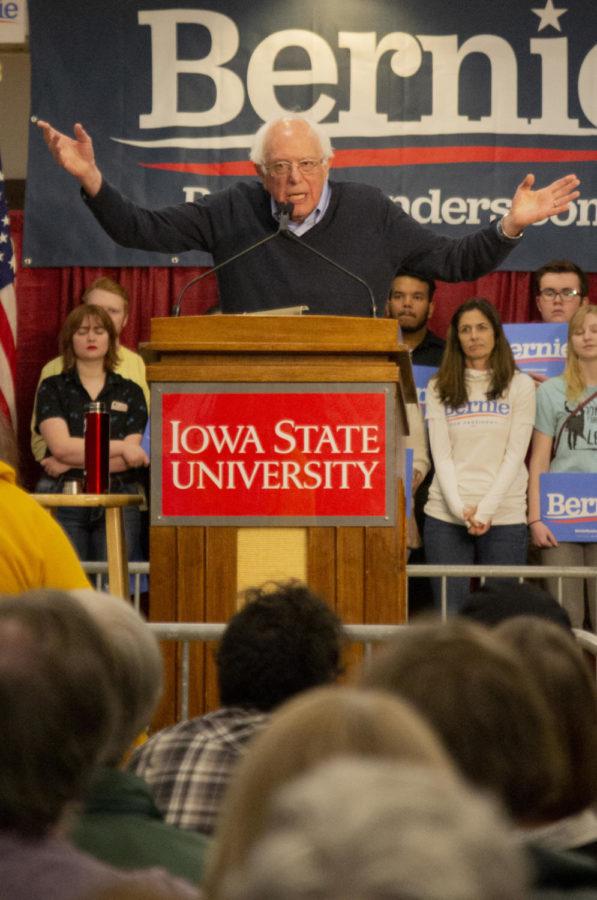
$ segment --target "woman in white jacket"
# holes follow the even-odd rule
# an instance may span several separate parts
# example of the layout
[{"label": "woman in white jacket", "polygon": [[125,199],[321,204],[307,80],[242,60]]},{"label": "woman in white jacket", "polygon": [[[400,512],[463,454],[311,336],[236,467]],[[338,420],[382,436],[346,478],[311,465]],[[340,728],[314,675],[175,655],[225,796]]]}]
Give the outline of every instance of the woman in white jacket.
[{"label": "woman in white jacket", "polygon": [[[527,557],[526,494],[528,475],[524,462],[533,429],[535,410],[535,386],[530,377],[518,371],[495,308],[487,300],[474,298],[460,306],[452,318],[442,362],[437,374],[428,383],[426,411],[435,475],[426,505],[425,546],[427,561],[431,564],[479,564],[510,565],[525,564]],[[448,610],[457,612],[469,587],[469,578],[448,580]],[[435,603],[439,606],[439,584],[434,582]]]}]

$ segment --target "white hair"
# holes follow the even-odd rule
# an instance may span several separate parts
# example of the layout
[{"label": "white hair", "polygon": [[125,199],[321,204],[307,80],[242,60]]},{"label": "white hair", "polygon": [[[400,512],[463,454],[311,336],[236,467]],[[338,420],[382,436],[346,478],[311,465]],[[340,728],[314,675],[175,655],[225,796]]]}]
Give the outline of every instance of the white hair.
[{"label": "white hair", "polygon": [[100,628],[107,639],[112,653],[112,669],[109,673],[114,686],[118,710],[117,723],[105,754],[105,760],[108,765],[117,765],[134,740],[149,723],[157,705],[162,689],[163,664],[158,642],[142,616],[125,600],[107,593],[90,590],[77,590],[70,593],[77,599]]},{"label": "white hair", "polygon": [[298,121],[305,122],[319,142],[323,161],[328,161],[333,155],[333,150],[330,139],[320,124],[310,120],[305,116],[299,114],[289,113],[290,114],[265,121],[255,134],[250,151],[250,158],[252,162],[263,170],[265,163],[265,149],[269,132],[272,127],[282,123]]},{"label": "white hair", "polygon": [[231,873],[224,885],[222,900],[362,900],[480,900],[520,900],[527,896],[528,875],[524,852],[512,829],[490,800],[477,794],[443,770],[382,760],[340,758],[323,764],[280,790],[272,807],[267,829],[242,869]]}]

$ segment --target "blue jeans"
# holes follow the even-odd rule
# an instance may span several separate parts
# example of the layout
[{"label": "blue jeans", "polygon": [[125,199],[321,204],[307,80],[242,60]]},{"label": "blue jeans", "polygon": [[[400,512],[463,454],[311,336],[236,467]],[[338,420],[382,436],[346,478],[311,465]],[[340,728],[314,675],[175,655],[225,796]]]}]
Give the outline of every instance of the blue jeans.
[{"label": "blue jeans", "polygon": [[[105,561],[107,557],[105,522],[105,512],[103,508],[69,507],[57,507],[56,512],[56,519],[65,531],[81,561]],[[123,517],[128,561],[143,560],[141,546],[141,515],[138,507],[123,507]],[[36,493],[62,493],[63,485],[61,480],[43,476],[37,484],[35,489]],[[116,478],[111,479],[111,493],[137,493],[136,483],[121,483]]]},{"label": "blue jeans", "polygon": [[[427,516],[425,520],[424,533],[424,543],[427,562],[434,565],[526,565],[527,558],[528,529],[525,523],[509,525],[494,525],[482,536],[471,536],[465,527]],[[448,612],[457,613],[470,589],[470,578],[448,578],[447,583],[447,598]],[[438,611],[441,607],[441,579],[433,578],[432,585],[435,606]],[[512,579],[488,579],[487,583],[506,582]]]}]

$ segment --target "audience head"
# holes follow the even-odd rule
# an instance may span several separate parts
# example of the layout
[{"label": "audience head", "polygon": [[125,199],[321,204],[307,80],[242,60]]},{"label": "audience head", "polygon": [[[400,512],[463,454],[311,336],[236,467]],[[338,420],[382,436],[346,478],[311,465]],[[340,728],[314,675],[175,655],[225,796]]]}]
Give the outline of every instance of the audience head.
[{"label": "audience head", "polygon": [[104,755],[105,763],[115,767],[120,763],[138,735],[147,727],[156,708],[162,689],[162,658],[157,640],[146,623],[130,604],[115,596],[90,590],[81,590],[74,594],[102,632],[108,642],[112,658],[111,674],[117,702],[117,720]]},{"label": "audience head", "polygon": [[67,317],[60,331],[59,340],[60,349],[63,360],[63,371],[67,372],[75,368],[77,360],[77,350],[74,343],[78,340],[84,341],[87,328],[101,328],[107,335],[107,350],[104,360],[104,367],[106,371],[114,371],[117,363],[117,335],[111,319],[107,312],[100,307],[89,304],[82,304],[71,311]]},{"label": "audience head", "polygon": [[560,322],[569,322],[580,306],[589,303],[589,292],[587,276],[582,269],[570,260],[563,259],[550,261],[536,271],[533,276],[533,285],[536,301],[542,320],[547,323]]},{"label": "audience head", "polygon": [[255,737],[234,773],[224,804],[216,833],[215,846],[205,884],[206,893],[209,898],[220,897],[221,880],[230,867],[242,863],[261,832],[273,793],[282,785],[324,760],[340,755],[353,755],[401,760],[440,768],[447,772],[454,772],[446,753],[430,727],[406,704],[382,693],[343,687],[327,687],[308,692],[290,701],[277,711],[266,728]]},{"label": "audience head", "polygon": [[554,622],[566,630],[571,631],[571,622],[567,612],[552,595],[538,586],[525,583],[491,583],[483,586],[468,595],[465,599],[459,614],[465,618],[490,627],[516,616],[534,616]]},{"label": "audience head", "polygon": [[362,678],[365,686],[389,690],[410,702],[436,730],[464,776],[475,785],[496,792],[514,819],[523,824],[541,819],[546,804],[552,799],[562,759],[549,709],[537,688],[527,676],[526,670],[517,653],[487,629],[458,617],[443,623],[416,624],[402,630],[392,642],[378,654]]},{"label": "audience head", "polygon": [[242,868],[231,872],[222,895],[227,900],[360,900],[519,900],[526,897],[527,872],[521,849],[511,829],[488,799],[478,796],[444,771],[383,760],[344,758],[326,762],[281,789],[273,799],[264,834]]},{"label": "audience head", "polygon": [[110,736],[114,720],[114,697],[110,679],[111,653],[104,636],[76,599],[60,591],[34,590],[17,596],[0,598],[0,795],[0,828],[12,831],[24,837],[38,838],[49,832],[59,821],[68,804],[82,796],[95,764],[100,759]]},{"label": "audience head", "polygon": [[329,138],[320,124],[308,121],[304,116],[290,114],[267,122],[258,130],[254,138],[250,156],[266,190],[278,204],[291,203],[293,207],[291,218],[301,222],[315,209],[319,201],[328,175],[329,161],[333,153]]},{"label": "audience head", "polygon": [[496,308],[484,298],[471,298],[457,309],[451,319],[444,352],[437,376],[437,386],[441,401],[456,406],[465,403],[468,398],[465,377],[467,366],[472,363],[472,355],[475,351],[470,348],[466,330],[479,322],[489,327],[487,346],[481,346],[478,352],[488,356],[483,366],[492,372],[491,386],[487,393],[488,399],[497,399],[507,390],[516,369],[511,348],[507,340]]},{"label": "audience head", "polygon": [[82,303],[86,303],[101,307],[107,312],[113,323],[116,332],[117,340],[128,320],[129,300],[128,294],[124,287],[108,277],[103,276],[94,280],[85,290],[82,297]]},{"label": "audience head", "polygon": [[597,692],[582,651],[571,632],[567,634],[559,625],[533,617],[523,616],[503,622],[496,630],[496,634],[517,652],[526,668],[525,678],[534,682],[549,706],[564,752],[564,762],[560,769],[559,790],[544,811],[546,818],[556,820],[579,812],[595,802],[597,795]]},{"label": "audience head", "polygon": [[434,280],[407,270],[398,270],[392,282],[386,308],[386,315],[399,321],[402,332],[407,335],[411,333],[426,332],[427,323],[433,312],[433,296],[435,289],[435,284]]},{"label": "audience head", "polygon": [[249,707],[268,711],[295,694],[312,687],[334,681],[340,672],[343,637],[341,622],[326,603],[317,597],[301,582],[292,581],[285,583],[270,583],[245,591],[244,605],[230,620],[219,645],[216,657],[220,700],[223,705]]}]

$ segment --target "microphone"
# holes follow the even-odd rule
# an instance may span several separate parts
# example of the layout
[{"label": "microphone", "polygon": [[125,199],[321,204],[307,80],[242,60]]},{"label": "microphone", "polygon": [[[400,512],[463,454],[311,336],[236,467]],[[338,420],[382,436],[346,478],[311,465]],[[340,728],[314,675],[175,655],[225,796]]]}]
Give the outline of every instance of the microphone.
[{"label": "microphone", "polygon": [[279,203],[277,207],[279,226],[278,233],[288,233],[289,229],[289,221],[292,215],[294,207],[290,201],[286,203]]},{"label": "microphone", "polygon": [[280,234],[284,232],[288,233],[288,223],[293,210],[293,204],[278,204],[279,221],[279,225],[278,229],[270,234],[209,269],[192,278],[180,291],[175,303],[172,307],[170,315],[174,317],[180,316],[183,296],[188,289],[210,275],[245,255],[251,252],[260,246],[276,238]]},{"label": "microphone", "polygon": [[291,218],[293,207],[292,203],[279,204],[279,229],[277,233],[281,233],[285,237],[297,243],[318,256],[331,265],[338,269],[346,275],[359,283],[365,288],[368,293],[371,307],[371,312],[372,318],[377,318],[375,299],[372,290],[366,281],[314,247],[304,242],[291,231],[288,226],[289,219]]}]

